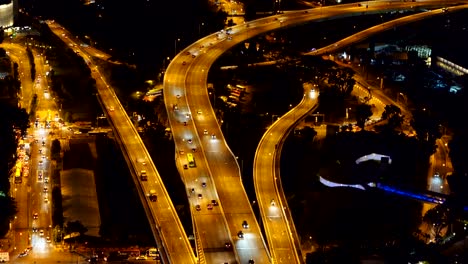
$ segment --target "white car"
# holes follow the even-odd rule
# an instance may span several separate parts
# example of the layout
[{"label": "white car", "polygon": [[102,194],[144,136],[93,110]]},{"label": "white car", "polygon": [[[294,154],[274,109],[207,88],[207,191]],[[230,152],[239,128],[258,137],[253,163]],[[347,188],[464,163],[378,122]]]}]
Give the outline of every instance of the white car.
[{"label": "white car", "polygon": [[143,255],[139,255],[141,256],[137,256],[136,259],[137,260],[147,260],[147,256]]}]

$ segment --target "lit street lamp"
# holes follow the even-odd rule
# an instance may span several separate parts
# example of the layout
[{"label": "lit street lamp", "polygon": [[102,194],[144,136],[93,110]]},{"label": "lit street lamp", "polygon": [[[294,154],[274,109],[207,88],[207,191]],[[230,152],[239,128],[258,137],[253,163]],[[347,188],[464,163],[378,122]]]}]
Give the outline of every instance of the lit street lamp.
[{"label": "lit street lamp", "polygon": [[178,38],[174,40],[174,58],[177,54],[177,43],[180,42],[180,38]]}]

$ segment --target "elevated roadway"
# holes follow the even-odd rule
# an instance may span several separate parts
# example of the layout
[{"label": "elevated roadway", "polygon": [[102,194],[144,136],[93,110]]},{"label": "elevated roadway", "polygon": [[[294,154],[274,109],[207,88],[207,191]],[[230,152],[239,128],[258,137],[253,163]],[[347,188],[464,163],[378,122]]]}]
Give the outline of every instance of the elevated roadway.
[{"label": "elevated roadway", "polygon": [[[244,264],[249,258],[254,259],[256,263],[264,263],[268,261],[290,263],[301,263],[296,234],[290,234],[293,229],[289,225],[283,211],[276,226],[267,226],[271,222],[268,217],[263,218],[272,258],[268,260],[269,254],[265,251],[259,230],[243,188],[240,178],[239,166],[235,157],[225,142],[210,103],[206,86],[206,82],[209,69],[214,61],[228,49],[245,40],[260,34],[287,26],[292,26],[313,21],[361,15],[366,13],[408,9],[413,6],[426,7],[443,5],[439,2],[416,2],[406,3],[402,2],[374,1],[365,8],[366,2],[359,4],[350,4],[291,12],[256,20],[230,28],[228,33],[221,31],[199,40],[188,47],[174,58],[167,69],[164,81],[164,98],[178,154],[193,143],[202,151],[197,153],[196,157],[198,164],[206,162],[208,171],[205,167],[197,168],[194,174],[209,177],[213,185],[209,191],[210,195],[218,196],[231,239],[234,243],[234,248],[238,259]],[[270,208],[272,199],[281,203],[286,200],[275,191],[274,198],[271,192],[279,187],[273,186],[262,199],[258,199],[260,208]],[[244,239],[238,239],[237,233],[244,218],[249,220],[251,230],[245,233]],[[212,240],[219,244],[226,240],[225,234],[211,232]],[[186,161],[182,157],[175,159],[183,176],[185,174],[183,166]],[[197,229],[204,228],[203,219],[194,216],[195,225]],[[279,237],[286,237],[287,242],[278,244],[276,249],[274,244]],[[193,181],[193,177],[182,176],[189,189],[188,182]],[[208,244],[201,241],[199,245],[205,251],[209,248]],[[205,229],[204,236],[209,235],[209,229]],[[251,235],[256,239],[248,241]],[[247,241],[251,246],[244,247]],[[274,205],[284,208],[283,204]],[[268,216],[268,211],[262,215]],[[190,138],[192,143],[187,143]]]},{"label": "elevated roadway", "polygon": [[282,146],[289,133],[298,122],[318,107],[318,93],[310,87],[306,87],[303,98],[299,104],[273,123],[271,127],[266,131],[259,143],[255,156],[253,168],[254,170],[254,184],[261,215],[264,223],[265,232],[274,263],[303,263],[303,257],[301,253],[299,240],[285,196],[281,187],[280,166],[279,162],[281,153]]},{"label": "elevated roadway", "polygon": [[[153,162],[147,150],[138,133],[112,88],[106,82],[99,71],[98,67],[94,65],[92,58],[82,46],[75,43],[73,36],[68,35],[66,31],[52,21],[48,21],[48,24],[53,33],[57,35],[62,41],[83,58],[92,71],[92,76],[96,81],[96,87],[101,105],[107,114],[107,117],[111,124],[125,157],[131,171],[151,228],[164,263],[196,263],[197,261],[189,241],[167,191]],[[139,176],[142,169],[146,170],[148,181],[140,181]],[[151,201],[150,196],[150,191],[157,195],[157,201]]]},{"label": "elevated roadway", "polygon": [[[202,249],[200,262],[208,262],[224,258],[234,258],[243,264],[252,258],[257,263],[270,263],[270,257],[240,179],[239,167],[235,158],[224,140],[209,102],[206,87],[207,74],[210,66],[221,54],[238,43],[262,33],[287,26],[292,26],[312,21],[360,15],[366,12],[376,12],[407,9],[409,5],[420,6],[447,5],[447,1],[431,1],[406,3],[400,2],[374,1],[368,6],[349,4],[287,13],[254,21],[233,27],[229,35],[223,33],[210,35],[194,43],[173,59],[168,68],[164,81],[164,97],[177,148],[179,169],[183,170],[184,160],[180,151],[192,147],[185,144],[194,144],[200,151],[194,152],[198,166],[187,171],[188,177],[181,173],[186,184],[199,184],[202,176],[208,182],[202,194],[198,201],[208,204],[210,198],[219,197],[219,210],[207,210],[205,216],[199,217],[194,214],[194,223],[197,234],[197,243]],[[96,79],[100,99],[109,116],[134,175],[133,175],[157,242],[168,263],[193,263],[197,260],[191,251],[187,238],[163,184],[138,134],[112,90],[105,82],[85,50],[64,33],[57,33],[59,37],[82,56],[93,70],[93,75]],[[144,165],[138,160],[145,160],[148,174],[148,182],[139,182],[137,176]],[[237,236],[239,230],[243,228],[241,224],[245,220],[250,223],[243,239]],[[150,202],[147,195],[153,189],[158,195],[158,202]],[[233,254],[222,252],[223,243],[227,250],[226,243],[233,243]],[[171,106],[177,103],[181,113],[175,113]],[[207,259],[203,257],[204,251],[215,253]],[[212,221],[218,222],[221,228],[211,225]],[[226,232],[230,242],[226,242]],[[209,220],[211,213],[214,220]],[[290,245],[298,244],[293,241]]]}]

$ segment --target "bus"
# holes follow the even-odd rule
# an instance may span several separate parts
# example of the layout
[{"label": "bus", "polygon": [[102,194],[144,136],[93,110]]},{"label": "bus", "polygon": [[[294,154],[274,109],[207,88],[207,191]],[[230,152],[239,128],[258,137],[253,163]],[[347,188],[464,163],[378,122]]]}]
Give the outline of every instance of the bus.
[{"label": "bus", "polygon": [[192,153],[187,153],[187,159],[189,167],[196,167],[195,161]]}]

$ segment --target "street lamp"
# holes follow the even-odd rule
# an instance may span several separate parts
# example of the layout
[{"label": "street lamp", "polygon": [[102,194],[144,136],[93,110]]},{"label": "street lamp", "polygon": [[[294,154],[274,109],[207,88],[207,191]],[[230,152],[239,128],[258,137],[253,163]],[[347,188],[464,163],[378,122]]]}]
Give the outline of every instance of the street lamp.
[{"label": "street lamp", "polygon": [[346,110],[346,120],[349,120],[349,112],[348,111],[352,109],[347,107]]},{"label": "street lamp", "polygon": [[180,42],[180,38],[178,38],[174,40],[174,58],[177,54],[177,43]]},{"label": "street lamp", "polygon": [[199,31],[199,37],[201,37],[201,29],[203,25],[204,27],[204,23],[202,22],[203,23],[199,23],[198,27]]},{"label": "street lamp", "polygon": [[407,99],[405,95],[403,93],[399,92],[397,96],[397,102],[398,100],[398,99],[400,96],[403,97],[405,105],[407,105]]}]

